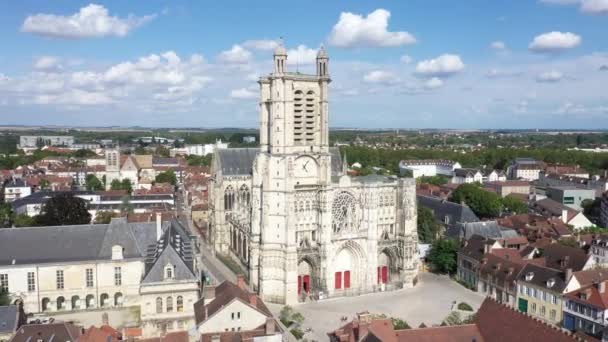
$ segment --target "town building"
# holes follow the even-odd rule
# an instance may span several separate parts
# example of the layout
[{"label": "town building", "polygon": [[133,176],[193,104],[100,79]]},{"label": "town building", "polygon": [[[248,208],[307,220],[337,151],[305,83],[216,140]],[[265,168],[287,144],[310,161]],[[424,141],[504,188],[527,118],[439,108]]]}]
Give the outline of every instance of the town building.
[{"label": "town building", "polygon": [[582,189],[578,187],[568,186],[552,186],[546,188],[546,196],[568,207],[578,211],[583,211],[582,202],[586,200],[595,200],[596,194],[595,190],[591,189]]},{"label": "town building", "polygon": [[256,142],[256,137],[254,136],[245,136],[242,138],[242,142],[246,144],[251,144]]},{"label": "town building", "polygon": [[517,194],[527,196],[529,196],[531,192],[531,184],[527,181],[510,180],[506,181],[490,181],[483,184],[484,188],[495,192],[502,197],[505,197],[511,194]]},{"label": "town building", "polygon": [[502,170],[492,170],[484,176],[483,180],[484,184],[486,182],[505,182],[507,179],[506,173]]},{"label": "town building", "polygon": [[599,222],[602,227],[608,227],[608,192],[603,192],[600,198],[600,215]]},{"label": "town building", "polygon": [[551,164],[547,164],[544,171],[545,173],[549,173],[571,177],[574,177],[588,179],[590,176],[589,172],[586,169],[582,168],[578,165],[571,165]]},{"label": "town building", "polygon": [[531,158],[516,158],[511,165],[507,168],[507,174],[510,179],[518,180],[519,179],[530,181],[533,181],[539,179],[539,173],[545,169],[545,163],[537,161]]},{"label": "town building", "polygon": [[257,339],[269,341],[283,341],[283,332],[270,311],[262,300],[257,294],[249,292],[246,287],[245,279],[241,275],[236,284],[226,281],[214,287],[206,287],[202,298],[194,304],[197,330],[203,341],[217,339],[224,340],[228,337],[233,338],[240,336],[254,335]]},{"label": "town building", "polygon": [[218,149],[223,149],[228,148],[228,143],[223,142],[222,142],[221,138],[212,144],[192,144],[184,145],[184,147],[178,148],[170,148],[170,154],[173,158],[178,155],[188,155],[205,156],[214,153]]},{"label": "town building", "polygon": [[510,228],[501,226],[496,220],[492,221],[483,221],[459,223],[449,228],[446,233],[447,236],[460,240],[467,240],[476,235],[489,239],[506,239],[518,237],[519,235],[516,231]]},{"label": "town building", "polygon": [[608,267],[608,236],[602,235],[604,236],[598,236],[590,241],[589,253],[599,267]]},{"label": "town building", "polygon": [[21,198],[29,196],[32,192],[31,186],[27,181],[20,178],[13,178],[4,184],[4,202],[11,202]]},{"label": "town building", "polygon": [[429,342],[433,341],[450,342],[501,342],[524,341],[581,342],[596,342],[595,338],[570,332],[523,314],[506,305],[497,302],[490,298],[485,298],[472,323],[453,326],[440,326],[394,330],[391,319],[376,317],[368,312],[358,313],[355,319],[336,330],[328,333],[330,342],[370,342],[374,341],[391,342]]},{"label": "town building", "polygon": [[24,311],[41,316],[51,316],[61,312],[94,310],[100,308],[138,310],[144,336],[157,336],[161,331],[186,330],[194,327],[193,303],[199,299],[199,273],[195,256],[197,247],[191,237],[177,221],[163,222],[158,215],[155,223],[129,223],[123,218],[115,218],[108,224],[65,226],[27,227],[0,230],[0,241],[12,241],[0,248],[0,286],[9,293],[12,302],[23,303]]},{"label": "town building", "polygon": [[39,148],[45,146],[62,146],[69,147],[74,144],[74,136],[53,136],[37,135],[35,136],[20,136],[19,143],[17,146],[18,149]]},{"label": "town building", "polygon": [[598,338],[602,338],[603,332],[606,327],[606,323],[608,320],[608,294],[606,288],[606,281],[602,281],[597,283],[585,286],[564,295],[563,320],[563,327],[572,331],[581,331],[588,335]]},{"label": "town building", "polygon": [[569,186],[578,188],[595,190],[596,194],[596,197],[601,197],[603,193],[608,190],[608,183],[606,179],[598,176],[594,176],[590,178],[585,178],[555,174],[554,173],[540,172],[537,187],[560,186]]},{"label": "town building", "polygon": [[487,239],[478,235],[474,235],[469,240],[465,240],[462,247],[457,251],[457,279],[465,284],[469,287],[477,291],[479,287],[479,271],[482,260],[485,254],[491,253],[493,249],[498,249],[503,247],[497,240]]},{"label": "town building", "polygon": [[37,324],[29,324],[21,326],[16,334],[13,335],[9,342],[58,342],[56,341],[74,342],[78,341],[82,334],[82,327],[73,324],[68,322],[55,322],[57,323]]},{"label": "town building", "polygon": [[575,210],[550,198],[545,198],[543,199],[532,202],[530,208],[535,212],[549,219],[560,219],[562,222],[571,226],[576,230],[582,229],[588,227],[595,226],[588,218],[584,216],[583,212]]},{"label": "town building", "polygon": [[432,176],[441,175],[449,177],[452,177],[455,169],[461,168],[460,163],[450,160],[403,160],[399,162],[399,167],[401,175],[410,175],[414,178],[418,178],[424,176]]},{"label": "town building", "polygon": [[274,72],[260,79],[261,94],[260,111],[260,148],[218,149],[213,159],[213,182],[211,186],[213,216],[210,229],[216,253],[226,254],[238,261],[247,272],[250,283],[265,301],[290,304],[309,298],[324,298],[414,286],[418,270],[416,254],[417,242],[415,180],[377,175],[358,177],[346,175],[346,160],[342,160],[338,148],[329,148],[329,73],[327,52],[321,48],[316,59],[316,75],[288,72],[286,48],[279,46],[274,53]]},{"label": "town building", "polygon": [[522,312],[556,325],[562,323],[562,307],[563,301],[562,297],[565,291],[568,282],[572,276],[572,269],[567,269],[565,272],[558,270],[529,263],[521,270],[517,280],[517,309]]},{"label": "town building", "polygon": [[455,184],[476,183],[483,183],[483,176],[481,172],[477,169],[465,168],[458,168],[454,170],[451,182]]},{"label": "town building", "polygon": [[451,202],[441,198],[432,196],[416,195],[418,205],[430,209],[433,213],[436,220],[446,227],[446,231],[450,231],[457,226],[464,223],[481,221],[479,219],[469,207],[463,204]]}]

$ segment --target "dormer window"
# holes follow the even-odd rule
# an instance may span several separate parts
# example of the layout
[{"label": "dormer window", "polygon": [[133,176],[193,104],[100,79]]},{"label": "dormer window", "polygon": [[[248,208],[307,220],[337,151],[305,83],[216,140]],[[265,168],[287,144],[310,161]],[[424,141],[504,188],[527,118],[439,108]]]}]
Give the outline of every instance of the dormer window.
[{"label": "dormer window", "polygon": [[526,281],[529,281],[533,279],[534,275],[534,273],[532,272],[528,272],[525,277]]},{"label": "dormer window", "polygon": [[546,282],[548,288],[550,288],[554,286],[555,284],[555,279],[551,278],[548,281],[547,279],[547,284]]},{"label": "dormer window", "polygon": [[114,245],[112,247],[111,254],[112,252],[111,258],[112,256],[112,260],[122,260],[123,258],[123,247],[119,245]]},{"label": "dormer window", "polygon": [[165,268],[165,279],[173,279],[174,277],[174,266],[169,264]]}]

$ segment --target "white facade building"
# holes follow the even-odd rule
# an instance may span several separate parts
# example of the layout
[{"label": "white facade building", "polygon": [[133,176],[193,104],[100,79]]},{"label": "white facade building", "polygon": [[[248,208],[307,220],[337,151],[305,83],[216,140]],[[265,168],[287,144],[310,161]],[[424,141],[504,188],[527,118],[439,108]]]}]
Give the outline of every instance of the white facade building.
[{"label": "white facade building", "polygon": [[274,72],[259,81],[261,87],[260,110],[260,148],[217,150],[213,166],[214,182],[211,186],[213,216],[211,225],[212,237],[216,252],[231,255],[247,270],[250,282],[264,301],[290,304],[311,298],[353,295],[367,292],[413,286],[417,275],[417,245],[415,180],[379,176],[353,177],[345,175],[346,163],[341,161],[338,149],[329,147],[328,124],[329,109],[328,104],[328,58],[323,47],[317,55],[317,75],[287,72],[287,54],[281,45],[274,53]]},{"label": "white facade building", "polygon": [[24,197],[31,195],[32,191],[31,186],[27,184],[27,181],[20,179],[14,179],[5,184],[4,189],[4,198],[5,202],[11,202]]},{"label": "white facade building", "polygon": [[454,174],[451,181],[452,183],[457,184],[473,183],[477,182],[478,183],[482,183],[483,179],[483,175],[479,170],[466,168],[459,168],[454,170]]},{"label": "white facade building", "polygon": [[113,219],[110,224],[92,225],[36,227],[0,230],[0,241],[12,241],[0,247],[0,287],[8,292],[12,302],[23,302],[25,312],[51,316],[56,312],[94,310],[100,308],[139,308],[144,336],[158,336],[161,331],[182,326],[184,330],[195,327],[193,305],[199,298],[198,272],[191,239],[176,221],[161,223],[158,215],[156,223],[127,223],[125,218]]},{"label": "white facade building", "polygon": [[424,176],[431,176],[442,175],[452,177],[455,169],[461,168],[461,165],[457,162],[450,160],[404,160],[400,162],[399,168],[402,175],[411,174],[413,178],[418,178]]},{"label": "white facade building", "polygon": [[74,144],[74,136],[20,136],[19,145],[16,147],[21,149],[26,148],[37,148],[41,144],[48,146],[64,146],[69,147]]},{"label": "white facade building", "polygon": [[228,148],[229,143],[225,143],[220,140],[213,144],[200,144],[186,145],[180,148],[170,148],[170,156],[183,155],[190,155],[205,156],[214,153],[218,149],[224,149]]}]

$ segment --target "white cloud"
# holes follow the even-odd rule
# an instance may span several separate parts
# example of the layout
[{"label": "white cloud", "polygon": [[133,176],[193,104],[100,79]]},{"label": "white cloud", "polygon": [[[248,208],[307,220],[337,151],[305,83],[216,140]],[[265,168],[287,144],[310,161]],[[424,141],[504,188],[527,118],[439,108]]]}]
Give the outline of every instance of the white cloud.
[{"label": "white cloud", "polygon": [[388,85],[396,84],[399,80],[397,76],[390,72],[382,70],[374,70],[364,75],[363,80],[368,83]]},{"label": "white cloud", "polygon": [[583,0],[580,8],[583,13],[601,15],[608,15],[608,0]]},{"label": "white cloud", "polygon": [[300,45],[294,49],[289,49],[287,52],[288,57],[287,60],[288,65],[307,65],[314,64],[316,59],[317,50],[309,48],[305,45]]},{"label": "white cloud", "polygon": [[448,76],[459,72],[463,70],[465,66],[460,57],[461,56],[450,54],[445,54],[433,59],[420,61],[416,67],[416,73],[422,76],[426,76],[430,77],[437,76]]},{"label": "white cloud", "polygon": [[33,65],[33,68],[38,71],[48,72],[52,72],[59,71],[62,69],[62,65],[60,63],[60,59],[56,57],[52,56],[42,56],[35,61]]},{"label": "white cloud", "polygon": [[204,60],[203,56],[194,54],[184,62],[173,50],[158,54],[153,54],[131,61],[122,62],[104,69],[69,71],[69,64],[65,65],[61,73],[47,72],[58,63],[50,58],[37,61],[38,71],[8,81],[8,87],[0,86],[0,96],[6,95],[1,91],[9,91],[11,102],[22,104],[38,104],[53,105],[63,109],[73,109],[79,106],[118,106],[132,110],[159,110],[163,108],[167,110],[179,110],[196,102],[203,87],[211,81],[211,77],[205,74],[206,68],[202,64]]},{"label": "white cloud", "polygon": [[516,77],[522,75],[522,72],[518,71],[510,70],[494,69],[490,69],[485,75],[488,78],[503,78]]},{"label": "white cloud", "polygon": [[414,59],[410,56],[408,55],[404,55],[400,57],[400,61],[405,64],[409,64],[413,62]]},{"label": "white cloud", "polygon": [[238,89],[235,89],[231,91],[230,96],[235,99],[253,99],[258,97],[259,93],[255,91],[248,88],[242,88]]},{"label": "white cloud", "polygon": [[365,16],[348,12],[342,12],[338,22],[334,27],[328,39],[329,43],[335,46],[344,48],[367,47],[395,47],[415,43],[416,39],[412,34],[403,31],[397,32],[388,32],[388,23],[391,13],[384,9],[378,9]]},{"label": "white cloud", "polygon": [[548,83],[554,83],[558,82],[562,80],[564,76],[563,73],[553,70],[552,71],[546,72],[540,74],[536,77],[537,82]]},{"label": "white cloud", "polygon": [[235,43],[230,50],[223,51],[219,54],[218,59],[221,62],[229,64],[246,64],[250,62],[252,58],[252,53],[239,45]]},{"label": "white cloud", "polygon": [[249,40],[245,41],[242,45],[246,48],[255,50],[270,51],[271,51],[277,48],[279,44],[280,43],[276,40],[272,40],[265,39],[261,40]]},{"label": "white cloud", "polygon": [[504,42],[500,41],[495,41],[490,44],[490,47],[495,50],[504,50],[506,49],[506,45]]},{"label": "white cloud", "polygon": [[108,9],[101,5],[91,4],[80,9],[79,12],[70,16],[65,16],[50,14],[39,14],[28,16],[20,29],[24,32],[32,33],[40,35],[61,38],[82,38],[111,36],[124,37],[132,30],[154,19],[156,15],[149,15],[141,17],[130,15],[125,18],[121,18],[114,16],[110,16]]},{"label": "white cloud", "polygon": [[430,79],[425,81],[424,85],[425,89],[431,90],[432,89],[436,89],[442,87],[444,83],[442,80],[436,77],[434,77]]},{"label": "white cloud", "polygon": [[536,36],[533,41],[529,44],[529,48],[531,51],[540,53],[561,51],[574,48],[580,45],[582,40],[580,36],[570,32],[561,32],[553,31]]}]

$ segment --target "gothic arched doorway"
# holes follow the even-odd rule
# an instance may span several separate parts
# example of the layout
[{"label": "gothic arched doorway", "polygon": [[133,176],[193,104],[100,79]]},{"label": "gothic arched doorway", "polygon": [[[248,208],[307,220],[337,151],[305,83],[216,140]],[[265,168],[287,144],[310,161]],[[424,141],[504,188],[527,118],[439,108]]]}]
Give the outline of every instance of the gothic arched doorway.
[{"label": "gothic arched doorway", "polygon": [[381,252],[378,257],[377,276],[377,284],[386,284],[389,282],[390,276],[389,272],[390,268],[390,257],[385,252]]},{"label": "gothic arched doorway", "polygon": [[312,286],[311,277],[312,279],[312,267],[307,260],[302,260],[298,265],[298,296],[303,296],[310,294]]}]

